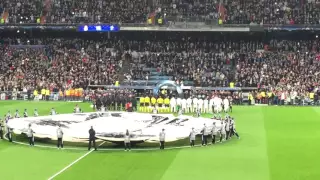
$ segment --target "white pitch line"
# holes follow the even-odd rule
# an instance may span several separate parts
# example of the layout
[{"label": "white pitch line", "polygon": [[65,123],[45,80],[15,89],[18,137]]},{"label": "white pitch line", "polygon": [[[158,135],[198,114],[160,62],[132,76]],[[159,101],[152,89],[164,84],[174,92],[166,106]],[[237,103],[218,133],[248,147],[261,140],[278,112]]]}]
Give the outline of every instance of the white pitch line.
[{"label": "white pitch line", "polygon": [[[77,159],[67,166],[55,174],[49,178],[47,179],[49,180],[53,180],[54,178],[62,173],[73,165],[78,162],[82,159],[87,156],[95,150],[93,149],[91,150]],[[98,147],[99,147],[105,143],[106,142],[102,142]]]}]

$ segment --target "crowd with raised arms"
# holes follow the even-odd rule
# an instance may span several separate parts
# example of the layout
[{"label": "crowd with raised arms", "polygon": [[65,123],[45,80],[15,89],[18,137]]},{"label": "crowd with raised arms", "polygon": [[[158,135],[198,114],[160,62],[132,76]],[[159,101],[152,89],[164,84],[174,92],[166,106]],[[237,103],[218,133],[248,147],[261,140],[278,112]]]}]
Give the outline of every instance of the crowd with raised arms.
[{"label": "crowd with raised arms", "polygon": [[317,0],[305,1],[295,1],[291,0],[283,2],[282,1],[266,0],[262,1],[256,0],[248,2],[247,1],[207,0],[192,1],[182,0],[163,0],[155,2],[151,2],[143,0],[137,0],[131,1],[125,0],[111,1],[103,0],[91,1],[87,0],[75,1],[70,1],[48,0],[41,2],[34,0],[22,1],[24,0],[5,0],[0,5],[0,14],[6,14],[5,19],[7,23],[64,23],[77,23],[81,22],[88,23],[96,23],[100,22],[107,23],[155,23],[157,18],[161,18],[165,21],[204,21],[208,22],[212,21],[216,23],[220,20],[221,22],[231,24],[319,24],[319,3]]}]

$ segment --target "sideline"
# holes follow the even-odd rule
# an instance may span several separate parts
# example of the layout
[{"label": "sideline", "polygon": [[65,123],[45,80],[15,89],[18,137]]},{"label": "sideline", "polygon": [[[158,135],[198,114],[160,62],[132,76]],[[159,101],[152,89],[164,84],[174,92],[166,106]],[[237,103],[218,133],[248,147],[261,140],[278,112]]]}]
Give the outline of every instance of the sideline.
[{"label": "sideline", "polygon": [[[91,150],[80,157],[71,163],[67,166],[65,167],[61,170],[49,178],[47,179],[49,180],[53,180],[54,178],[62,173],[73,165],[78,162],[82,159],[87,156],[95,150],[93,149]],[[97,146],[99,147],[105,143],[106,142],[103,142],[99,145]]]},{"label": "sideline", "polygon": [[[158,147],[156,148],[132,148],[131,151],[161,151]],[[165,148],[165,150],[183,149],[190,148],[194,148],[189,145],[186,146],[168,147]],[[101,151],[124,151],[124,149],[116,148],[104,148],[100,149],[97,150]],[[57,147],[55,146],[37,145],[35,145],[35,147],[42,148],[53,149],[57,149]],[[76,150],[87,151],[87,149],[85,148],[74,148],[71,147],[67,148],[62,148],[65,150]],[[29,144],[21,142],[15,141],[11,142],[17,144],[18,144],[26,146],[29,146]],[[196,145],[193,147],[204,147],[200,144]],[[210,141],[207,146],[212,145],[212,144]],[[226,141],[225,141],[221,144],[224,144],[230,140]],[[221,143],[217,142],[216,141],[216,145],[218,145]],[[8,140],[7,137],[4,137],[4,139]],[[98,145],[101,146],[102,144]],[[105,142],[106,141],[102,142],[105,143]]]}]

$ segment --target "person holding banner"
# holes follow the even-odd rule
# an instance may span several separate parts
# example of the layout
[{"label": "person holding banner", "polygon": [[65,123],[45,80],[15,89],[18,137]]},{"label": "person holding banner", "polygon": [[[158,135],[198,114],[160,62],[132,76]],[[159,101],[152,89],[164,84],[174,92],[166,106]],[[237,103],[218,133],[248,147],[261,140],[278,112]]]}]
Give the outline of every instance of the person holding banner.
[{"label": "person holding banner", "polygon": [[97,148],[95,138],[96,138],[95,135],[96,133],[94,129],[93,130],[93,126],[92,125],[89,131],[89,140],[88,149],[90,152],[92,145],[92,143],[95,150],[96,152]]},{"label": "person holding banner", "polygon": [[59,123],[57,130],[57,148],[59,149],[63,148],[63,133],[64,135],[62,128],[61,130],[61,126]]},{"label": "person holding banner", "polygon": [[34,117],[38,117],[39,115],[37,109],[34,109]]},{"label": "person holding banner", "polygon": [[23,114],[24,118],[28,117],[27,109],[25,109]]},{"label": "person holding banner", "polygon": [[159,135],[160,147],[161,150],[164,150],[165,136],[165,129],[162,129],[162,130]]},{"label": "person holding banner", "polygon": [[27,131],[27,136],[29,140],[29,144],[30,146],[34,146],[34,135],[33,137],[34,132],[32,128],[31,129],[31,124],[29,124],[29,127]]},{"label": "person holding banner", "polygon": [[196,133],[193,127],[192,129],[189,136],[190,138],[190,146],[193,147],[194,147],[195,143]]},{"label": "person holding banner", "polygon": [[130,135],[129,131],[127,128],[124,138],[125,151],[129,150],[130,152],[131,150]]}]

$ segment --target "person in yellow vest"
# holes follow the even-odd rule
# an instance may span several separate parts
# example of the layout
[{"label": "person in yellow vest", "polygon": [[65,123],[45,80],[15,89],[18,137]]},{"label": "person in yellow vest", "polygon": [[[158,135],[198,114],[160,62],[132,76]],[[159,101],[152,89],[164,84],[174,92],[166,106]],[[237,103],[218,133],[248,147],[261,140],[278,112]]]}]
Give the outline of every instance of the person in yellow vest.
[{"label": "person in yellow vest", "polygon": [[78,89],[79,100],[82,100],[83,94],[83,89],[81,88]]},{"label": "person in yellow vest", "polygon": [[115,85],[116,87],[120,85],[118,80],[117,82],[116,80]]},{"label": "person in yellow vest", "polygon": [[5,22],[4,18],[1,18],[0,23],[2,24],[6,23]]},{"label": "person in yellow vest", "polygon": [[164,99],[165,108],[165,112],[170,112],[170,100],[168,96]]},{"label": "person in yellow vest", "polygon": [[33,91],[34,99],[37,100],[38,98],[38,91],[36,89]]},{"label": "person in yellow vest", "polygon": [[48,89],[46,89],[45,94],[46,99],[48,102],[50,94],[50,90]]},{"label": "person in yellow vest", "polygon": [[45,100],[45,97],[46,89],[42,88],[41,91],[42,98],[40,99]]},{"label": "person in yellow vest", "polygon": [[155,106],[157,101],[155,97],[152,97],[151,99],[151,103],[154,108]]},{"label": "person in yellow vest", "polygon": [[70,98],[70,90],[67,90],[65,91],[66,99],[68,102]]},{"label": "person in yellow vest", "polygon": [[229,86],[231,87],[229,88],[234,88],[234,82],[230,82]]},{"label": "person in yellow vest", "polygon": [[143,112],[143,109],[145,105],[145,99],[142,95],[142,97],[140,97],[139,102],[139,111],[142,112]]},{"label": "person in yellow vest", "polygon": [[310,92],[309,95],[311,105],[315,104],[314,103],[314,92]]},{"label": "person in yellow vest", "polygon": [[41,19],[39,18],[38,17],[36,21],[39,25],[41,23]]},{"label": "person in yellow vest", "polygon": [[152,19],[150,18],[148,18],[147,23],[150,25],[152,25]]},{"label": "person in yellow vest", "polygon": [[247,105],[251,105],[252,103],[253,97],[251,91],[248,95],[248,102],[249,104]]},{"label": "person in yellow vest", "polygon": [[60,101],[62,99],[64,99],[64,95],[62,90],[59,90],[59,97]]},{"label": "person in yellow vest", "polygon": [[162,25],[163,24],[163,20],[161,16],[158,20],[158,25]]},{"label": "person in yellow vest", "polygon": [[162,112],[163,110],[163,104],[164,102],[163,98],[160,97],[157,99],[157,103],[159,108],[159,112]]},{"label": "person in yellow vest", "polygon": [[220,18],[219,17],[218,24],[221,25],[223,24],[223,20]]},{"label": "person in yellow vest", "polygon": [[149,96],[145,96],[145,107],[144,112],[147,112],[151,111],[151,106],[150,97]]},{"label": "person in yellow vest", "polygon": [[266,93],[263,89],[263,92],[262,90],[260,94],[261,96],[261,103],[264,104],[266,103]]}]

